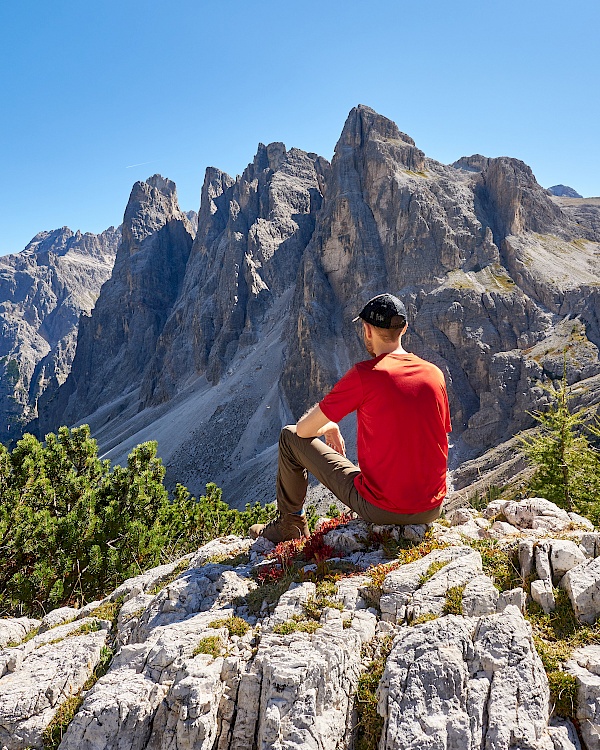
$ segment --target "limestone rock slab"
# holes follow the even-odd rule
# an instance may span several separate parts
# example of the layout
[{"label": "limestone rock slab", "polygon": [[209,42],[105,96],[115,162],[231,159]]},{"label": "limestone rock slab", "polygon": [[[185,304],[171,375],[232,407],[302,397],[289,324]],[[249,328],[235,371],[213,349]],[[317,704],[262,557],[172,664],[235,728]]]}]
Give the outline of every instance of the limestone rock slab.
[{"label": "limestone rock slab", "polygon": [[570,599],[575,614],[580,622],[591,624],[595,621],[600,613],[600,557],[579,565],[568,571],[563,577],[560,583],[561,588],[565,589]]},{"label": "limestone rock slab", "polygon": [[560,579],[569,570],[582,563],[586,562],[586,556],[574,542],[569,540],[552,540],[550,543],[550,561],[554,579]]},{"label": "limestone rock slab", "polygon": [[46,644],[31,652],[18,668],[0,678],[0,745],[10,750],[22,750],[29,747],[42,748],[42,734],[63,702],[80,691],[99,661],[102,647],[106,641],[107,632],[102,630],[79,636],[75,636],[57,644]]},{"label": "limestone rock slab", "polygon": [[508,607],[503,613],[478,619],[448,616],[401,631],[395,641],[380,684],[378,712],[386,719],[379,750],[420,750],[425,747],[464,750],[507,750],[511,748],[529,748],[533,750],[552,750],[553,745],[547,730],[549,715],[548,703],[549,693],[546,675],[534,647],[530,628],[516,607]]},{"label": "limestone rock slab", "polygon": [[545,613],[553,612],[556,607],[556,604],[551,581],[547,579],[542,579],[531,582],[531,595],[534,601],[542,607]]},{"label": "limestone rock slab", "polygon": [[522,529],[540,529],[546,531],[560,531],[568,527],[571,523],[568,513],[553,503],[543,498],[530,498],[518,502],[514,501],[505,502],[502,506],[502,512],[510,524]]},{"label": "limestone rock slab", "polygon": [[12,643],[18,644],[33,630],[39,627],[40,621],[35,619],[24,617],[19,618],[7,618],[0,620],[0,648],[4,648],[7,644]]},{"label": "limestone rock slab", "polygon": [[262,641],[251,671],[243,675],[240,683],[237,715],[230,746],[240,750],[270,750],[274,748],[322,750],[346,746],[352,709],[352,697],[361,669],[359,634],[352,629],[342,629],[342,619],[328,623],[311,635],[296,633],[292,636],[267,635]]},{"label": "limestone rock slab", "polygon": [[566,666],[566,670],[577,678],[578,685],[577,716],[583,740],[588,750],[600,747],[600,646],[592,645],[575,650]]}]

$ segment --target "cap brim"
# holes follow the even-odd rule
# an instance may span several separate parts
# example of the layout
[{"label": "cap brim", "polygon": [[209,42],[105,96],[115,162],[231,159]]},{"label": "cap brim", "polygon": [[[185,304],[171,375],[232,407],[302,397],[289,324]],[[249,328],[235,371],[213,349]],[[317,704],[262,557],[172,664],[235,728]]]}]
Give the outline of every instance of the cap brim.
[{"label": "cap brim", "polygon": [[356,322],[361,319],[360,315],[358,316],[353,319],[352,318],[352,322]]}]

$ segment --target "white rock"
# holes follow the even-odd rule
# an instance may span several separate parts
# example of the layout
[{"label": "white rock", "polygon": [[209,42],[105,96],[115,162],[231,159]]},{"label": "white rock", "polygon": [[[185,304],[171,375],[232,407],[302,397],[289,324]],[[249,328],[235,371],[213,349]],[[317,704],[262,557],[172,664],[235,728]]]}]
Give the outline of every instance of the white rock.
[{"label": "white rock", "polygon": [[534,561],[534,544],[530,539],[519,541],[518,555],[522,577],[527,578],[532,574]]},{"label": "white rock", "polygon": [[360,652],[361,639],[353,627],[343,630],[339,621],[323,626],[312,635],[302,634],[276,638],[273,634],[264,636],[250,671],[242,675],[238,695],[238,708],[230,747],[239,750],[278,748],[326,750],[345,746],[349,715],[352,708],[352,698],[361,669]]},{"label": "white rock", "polygon": [[17,668],[0,678],[0,745],[10,750],[21,750],[27,747],[42,747],[42,734],[63,702],[79,692],[99,661],[102,647],[105,643],[107,632],[103,630],[83,635],[71,637],[60,643],[44,645],[31,651]]},{"label": "white rock", "polygon": [[486,575],[481,575],[473,578],[467,583],[463,591],[462,606],[464,616],[480,616],[496,612],[499,593],[490,579]]},{"label": "white rock", "polygon": [[39,632],[42,633],[59,625],[75,620],[80,613],[79,609],[71,607],[62,607],[54,610],[45,615],[40,624],[39,628]]},{"label": "white rock", "polygon": [[507,750],[511,748],[530,748],[551,750],[553,746],[547,731],[549,690],[546,675],[533,643],[530,628],[516,607],[508,607],[504,612],[479,619],[449,616],[399,631],[380,683],[378,712],[386,719],[379,750],[419,750],[423,748],[471,750],[485,746],[489,750]]},{"label": "white rock", "polygon": [[272,616],[267,621],[263,622],[263,630],[268,631],[272,630],[275,626],[288,621],[295,615],[302,615],[305,611],[303,605],[310,599],[314,598],[316,593],[316,587],[314,583],[310,582],[306,582],[301,584],[292,583],[287,591],[281,596]]},{"label": "white rock", "polygon": [[589,532],[583,534],[580,541],[580,546],[582,550],[588,557],[593,558],[597,557],[600,552],[600,532]]},{"label": "white rock", "polygon": [[4,648],[9,643],[20,643],[30,632],[39,627],[41,621],[31,618],[23,617],[21,618],[7,618],[0,620],[0,648]]},{"label": "white rock", "polygon": [[128,738],[128,747],[144,748],[150,737],[153,720],[156,710],[169,691],[168,685],[155,683],[151,678],[134,670],[121,669],[112,671],[100,679],[87,696],[83,705],[70,724],[61,743],[61,750],[97,750],[118,747]]},{"label": "white rock", "polygon": [[546,614],[552,611],[556,608],[556,604],[551,581],[547,579],[542,579],[531,582],[531,595],[534,601],[538,603],[543,609]]},{"label": "white rock", "polygon": [[578,514],[573,512],[569,512],[568,514],[571,521],[573,525],[584,530],[592,532],[594,531],[594,524],[588,519]]},{"label": "white rock", "polygon": [[359,520],[353,520],[346,524],[341,525],[333,529],[324,535],[323,539],[325,543],[331,547],[339,554],[343,556],[359,551],[365,550],[367,546],[366,540],[369,533],[369,527],[366,522]]},{"label": "white rock", "polygon": [[[229,557],[233,557],[248,552],[253,546],[255,549],[255,541],[249,538],[245,539],[232,535],[212,540],[199,549],[194,555],[190,555],[190,568],[198,568],[204,565],[212,558],[216,558],[224,556]],[[223,564],[227,564],[226,559]]]},{"label": "white rock", "polygon": [[447,519],[450,521],[451,526],[458,526],[463,524],[468,523],[472,520],[475,513],[474,509],[463,508],[459,508],[446,514]]},{"label": "white rock", "polygon": [[588,749],[595,749],[600,747],[600,646],[590,645],[574,651],[565,668],[568,672],[576,677],[578,684],[578,704],[576,716],[578,720],[583,741]]},{"label": "white rock", "polygon": [[576,729],[572,722],[558,717],[553,717],[548,732],[554,745],[554,750],[582,750]]},{"label": "white rock", "polygon": [[593,624],[600,613],[600,557],[572,568],[561,579],[560,586],[566,590],[577,618],[581,622]]},{"label": "white rock", "polygon": [[586,561],[586,557],[574,542],[567,540],[552,540],[550,543],[550,560],[553,574],[556,579],[560,579],[570,569]]},{"label": "white rock", "polygon": [[113,601],[122,597],[126,601],[152,589],[170,578],[176,569],[190,560],[193,555],[187,555],[171,563],[159,566],[149,570],[142,574],[128,579],[116,589],[107,599]]},{"label": "white rock", "polygon": [[497,604],[497,611],[500,612],[504,610],[508,606],[514,606],[524,613],[526,608],[527,596],[524,590],[520,587],[506,591],[500,593]]},{"label": "white rock", "polygon": [[540,580],[552,581],[552,572],[549,555],[550,551],[549,545],[544,543],[539,543],[534,549],[536,571],[537,575]]},{"label": "white rock", "polygon": [[[386,575],[382,587],[383,592],[380,601],[380,606],[383,620],[399,624],[407,619],[407,605],[412,604],[414,592],[419,588],[422,577],[426,576],[432,564],[448,563],[459,558],[473,555],[473,550],[469,547],[464,546],[435,550],[419,560],[402,566]],[[480,555],[479,557],[479,568],[475,574],[482,572]],[[446,589],[442,588],[442,592],[437,598],[444,598]],[[442,600],[440,607],[444,605]]]},{"label": "white rock", "polygon": [[491,519],[499,515],[503,512],[503,508],[507,501],[503,500],[495,500],[490,503],[482,512],[483,517],[487,519]]},{"label": "white rock", "polygon": [[490,529],[490,533],[493,537],[498,538],[502,538],[508,536],[512,536],[519,535],[520,531],[519,529],[509,523],[502,521],[495,521],[492,525]]},{"label": "white rock", "polygon": [[511,501],[503,504],[502,511],[509,523],[521,529],[542,529],[548,531],[559,531],[568,527],[571,523],[568,513],[553,503],[543,498],[530,498],[519,502]]},{"label": "white rock", "polygon": [[416,525],[407,525],[403,527],[403,537],[408,540],[412,541],[419,542],[423,540],[428,529],[430,525],[422,524],[418,524]]}]

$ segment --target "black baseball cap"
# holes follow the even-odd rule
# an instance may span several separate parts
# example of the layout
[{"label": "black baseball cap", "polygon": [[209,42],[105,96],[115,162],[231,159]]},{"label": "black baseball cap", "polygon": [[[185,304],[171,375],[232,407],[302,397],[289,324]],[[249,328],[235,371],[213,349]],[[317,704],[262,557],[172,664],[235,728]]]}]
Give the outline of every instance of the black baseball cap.
[{"label": "black baseball cap", "polygon": [[368,301],[359,314],[352,322],[355,322],[361,319],[373,326],[386,329],[403,327],[407,321],[407,312],[403,303],[396,297],[387,293],[378,295]]}]

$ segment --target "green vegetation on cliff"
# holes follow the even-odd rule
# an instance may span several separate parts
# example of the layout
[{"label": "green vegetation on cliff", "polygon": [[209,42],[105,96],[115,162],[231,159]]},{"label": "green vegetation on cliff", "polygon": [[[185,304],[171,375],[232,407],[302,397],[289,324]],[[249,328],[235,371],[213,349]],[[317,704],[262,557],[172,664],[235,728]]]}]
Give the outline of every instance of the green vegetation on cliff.
[{"label": "green vegetation on cliff", "polygon": [[585,410],[572,411],[569,403],[572,398],[568,391],[566,375],[558,388],[546,388],[551,400],[547,410],[533,414],[541,429],[535,435],[520,439],[526,454],[536,470],[528,486],[531,491],[569,511],[575,511],[589,518],[597,525],[600,521],[600,453],[593,444],[593,440],[600,438],[600,425],[598,421],[590,426]]}]

